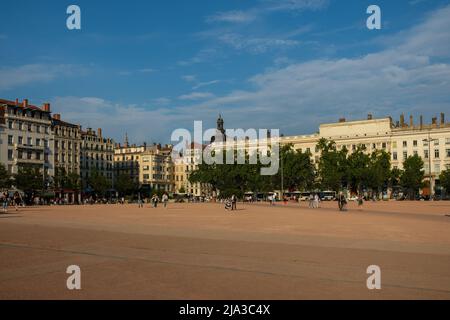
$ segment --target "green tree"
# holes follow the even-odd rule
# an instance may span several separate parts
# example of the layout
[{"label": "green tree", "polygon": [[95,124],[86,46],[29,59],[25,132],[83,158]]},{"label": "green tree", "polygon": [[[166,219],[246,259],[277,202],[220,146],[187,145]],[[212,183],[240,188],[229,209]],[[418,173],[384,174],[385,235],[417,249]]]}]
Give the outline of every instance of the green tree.
[{"label": "green tree", "polygon": [[315,169],[311,159],[311,152],[306,152],[304,153],[300,150],[295,150],[293,144],[283,145],[280,151],[280,161],[282,161],[282,173],[281,170],[281,165],[277,175],[276,176],[276,184],[281,186],[281,172],[283,175],[283,181],[284,187],[293,190],[307,190],[313,186],[315,179]]},{"label": "green tree", "polygon": [[338,151],[334,141],[329,141],[323,137],[318,143],[317,146],[321,152],[321,156],[319,161],[318,170],[319,182],[322,189],[327,189],[337,191],[341,190],[343,186],[347,184],[348,163],[347,160],[347,150],[345,147]]},{"label": "green tree", "polygon": [[3,164],[0,164],[0,189],[5,189],[10,188],[12,183],[11,176],[8,171]]},{"label": "green tree", "polygon": [[181,189],[178,190],[178,193],[182,194],[186,193],[186,191],[184,187],[183,186],[179,188]]},{"label": "green tree", "polygon": [[131,176],[129,175],[124,174],[120,174],[117,178],[115,185],[115,187],[120,194],[125,195],[129,195],[133,193],[137,190],[138,187]]},{"label": "green tree", "polygon": [[441,185],[445,190],[446,193],[449,194],[450,194],[450,169],[448,169],[446,170],[441,172],[441,173],[439,177]]},{"label": "green tree", "polygon": [[23,166],[18,168],[18,173],[14,175],[14,185],[18,188],[25,191],[34,191],[43,189],[43,175],[38,167],[27,166]]},{"label": "green tree", "polygon": [[423,168],[424,164],[422,159],[418,155],[414,155],[409,157],[404,161],[403,166],[404,169],[400,178],[400,183],[407,192],[411,200],[415,197],[421,187],[423,187],[424,172]]},{"label": "green tree", "polygon": [[369,156],[365,152],[366,148],[362,146],[358,146],[354,152],[348,156],[347,161],[347,178],[349,183],[357,193],[362,193],[364,187],[367,186],[369,178],[369,168],[370,160]]},{"label": "green tree", "polygon": [[101,196],[105,195],[105,193],[110,186],[110,184],[106,177],[104,177],[101,173],[96,170],[92,171],[91,176],[88,180],[89,184],[96,193]]},{"label": "green tree", "polygon": [[391,175],[391,169],[390,154],[382,150],[377,150],[371,154],[370,159],[368,170],[367,181],[367,186],[373,191],[378,194],[384,187],[388,188]]}]

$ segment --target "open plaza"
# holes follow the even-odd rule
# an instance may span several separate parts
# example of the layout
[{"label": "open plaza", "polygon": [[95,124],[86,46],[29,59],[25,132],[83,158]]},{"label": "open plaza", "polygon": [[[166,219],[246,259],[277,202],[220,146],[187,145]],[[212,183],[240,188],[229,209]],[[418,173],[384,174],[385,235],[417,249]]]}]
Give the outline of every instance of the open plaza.
[{"label": "open plaza", "polygon": [[[16,212],[11,206],[8,214],[0,214],[0,299],[450,299],[450,202],[439,201],[431,202],[388,201],[384,202],[366,202],[360,209],[353,201],[344,213],[338,211],[336,202],[322,202],[319,209],[310,209],[306,202],[271,205],[265,203],[243,204],[238,202],[237,211],[226,211],[221,203],[170,203],[167,208],[131,205],[50,206],[21,208]],[[373,265],[379,266],[381,271],[381,290],[367,289],[367,268]],[[66,284],[68,277],[67,268],[74,265],[79,266],[81,273],[81,290],[69,290]]]}]

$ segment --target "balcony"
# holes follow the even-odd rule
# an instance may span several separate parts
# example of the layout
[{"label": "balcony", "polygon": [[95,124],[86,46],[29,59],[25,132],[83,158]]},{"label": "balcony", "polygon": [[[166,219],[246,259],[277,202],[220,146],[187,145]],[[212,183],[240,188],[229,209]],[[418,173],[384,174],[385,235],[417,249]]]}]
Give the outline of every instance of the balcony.
[{"label": "balcony", "polygon": [[44,159],[16,159],[14,160],[15,164],[34,164],[43,165],[44,163]]},{"label": "balcony", "polygon": [[15,149],[18,150],[31,150],[44,151],[45,149],[45,147],[43,146],[36,146],[24,144],[14,144]]}]

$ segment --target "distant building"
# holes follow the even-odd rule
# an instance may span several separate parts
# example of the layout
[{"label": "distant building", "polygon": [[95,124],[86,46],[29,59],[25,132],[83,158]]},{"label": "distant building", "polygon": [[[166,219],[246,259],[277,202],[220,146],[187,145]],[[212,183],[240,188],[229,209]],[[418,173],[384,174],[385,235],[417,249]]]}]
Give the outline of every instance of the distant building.
[{"label": "distant building", "polygon": [[54,114],[52,120],[52,131],[54,138],[54,152],[55,170],[62,169],[68,174],[74,173],[80,176],[80,162],[82,145],[81,126],[79,125],[69,123],[61,120],[61,114]]},{"label": "distant building", "polygon": [[140,163],[139,159],[142,153],[146,151],[147,145],[145,144],[141,146],[133,145],[129,145],[128,141],[128,137],[126,134],[125,142],[123,146],[120,144],[116,144],[114,151],[114,169],[116,178],[122,175],[126,175],[131,177],[135,183],[139,183],[140,171]]},{"label": "distant building", "polygon": [[109,138],[104,138],[102,134],[102,130],[100,127],[96,132],[89,128],[85,131],[81,131],[82,146],[81,151],[81,175],[83,188],[88,190],[89,184],[89,179],[95,171],[109,180],[109,182],[112,189],[114,176],[113,172],[114,152],[114,141]]},{"label": "distant building", "polygon": [[139,159],[139,180],[141,187],[148,188],[154,191],[174,192],[174,166],[171,155],[172,150],[172,146],[168,145],[161,147],[161,145],[153,145],[140,154]]},{"label": "distant building", "polygon": [[0,99],[0,163],[4,164],[8,171],[13,174],[18,172],[19,168],[27,166],[39,168],[43,175],[43,179],[48,183],[49,177],[54,176],[54,141],[51,130],[52,121],[50,113],[50,104],[46,103],[41,107],[34,106],[29,104],[26,98],[20,104],[18,100],[12,101]]},{"label": "distant building", "polygon": [[198,144],[192,143],[190,147],[186,148],[178,157],[173,160],[174,162],[175,180],[174,178],[175,186],[175,193],[181,193],[184,189],[184,193],[196,196],[206,196],[211,195],[212,189],[210,185],[205,183],[191,183],[189,180],[190,175],[197,170],[200,163],[200,159],[202,159],[202,154],[204,146]]}]

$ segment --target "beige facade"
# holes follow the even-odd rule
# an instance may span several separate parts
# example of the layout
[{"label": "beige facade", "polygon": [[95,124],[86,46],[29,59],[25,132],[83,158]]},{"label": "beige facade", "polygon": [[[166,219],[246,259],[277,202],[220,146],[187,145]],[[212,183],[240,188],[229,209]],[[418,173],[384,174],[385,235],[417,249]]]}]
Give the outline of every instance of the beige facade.
[{"label": "beige facade", "polygon": [[135,183],[139,183],[140,175],[140,161],[141,154],[145,152],[147,148],[146,144],[142,146],[130,145],[126,142],[124,146],[117,144],[114,151],[114,165],[115,177],[122,175],[127,175],[131,177]]},{"label": "beige facade", "polygon": [[391,118],[373,119],[370,114],[366,120],[358,121],[346,121],[342,118],[338,123],[324,124],[320,126],[319,133],[307,136],[293,136],[280,138],[282,144],[292,143],[295,149],[310,150],[316,163],[321,155],[316,146],[318,141],[322,138],[335,141],[338,149],[345,147],[351,152],[359,145],[365,146],[368,153],[378,150],[384,150],[391,154],[392,167],[402,169],[404,160],[408,157],[416,154],[423,159],[427,181],[430,174],[430,161],[431,163],[432,189],[442,170],[450,169],[450,123],[446,122],[442,113],[439,121],[436,117],[432,119],[432,123],[425,125],[421,116],[419,124],[415,123],[411,116],[409,123],[405,123],[403,114],[398,122],[394,123]]},{"label": "beige facade", "polygon": [[22,103],[0,99],[0,161],[8,170],[12,174],[17,173],[20,167],[30,166],[39,168],[43,174],[43,180],[48,180],[48,178],[54,174],[54,164],[53,145],[54,141],[51,130],[51,125],[50,104],[45,104],[41,107],[37,107],[29,104],[27,99],[24,99]]},{"label": "beige facade", "polygon": [[96,132],[89,128],[85,131],[81,131],[81,136],[82,144],[80,161],[81,165],[81,175],[83,188],[87,188],[89,179],[94,171],[96,171],[108,180],[112,189],[113,185],[114,173],[113,169],[114,153],[114,142],[112,139],[103,137],[100,127]]},{"label": "beige facade", "polygon": [[140,154],[139,159],[139,182],[141,186],[148,186],[153,190],[170,192],[174,192],[174,164],[171,155],[171,146],[166,146],[164,149],[159,146],[152,146]]},{"label": "beige facade", "polygon": [[182,154],[174,160],[175,180],[175,192],[180,194],[183,188],[185,193],[195,196],[207,196],[211,194],[211,188],[209,184],[201,183],[192,183],[188,180],[191,173],[198,169],[199,161],[201,158],[201,154],[203,151],[201,147],[197,148],[190,148],[185,150],[183,154]]},{"label": "beige facade", "polygon": [[81,126],[62,121],[60,114],[54,114],[52,122],[52,131],[54,138],[54,150],[55,170],[62,169],[68,174],[73,172],[80,176],[80,161],[82,145],[81,132]]}]

